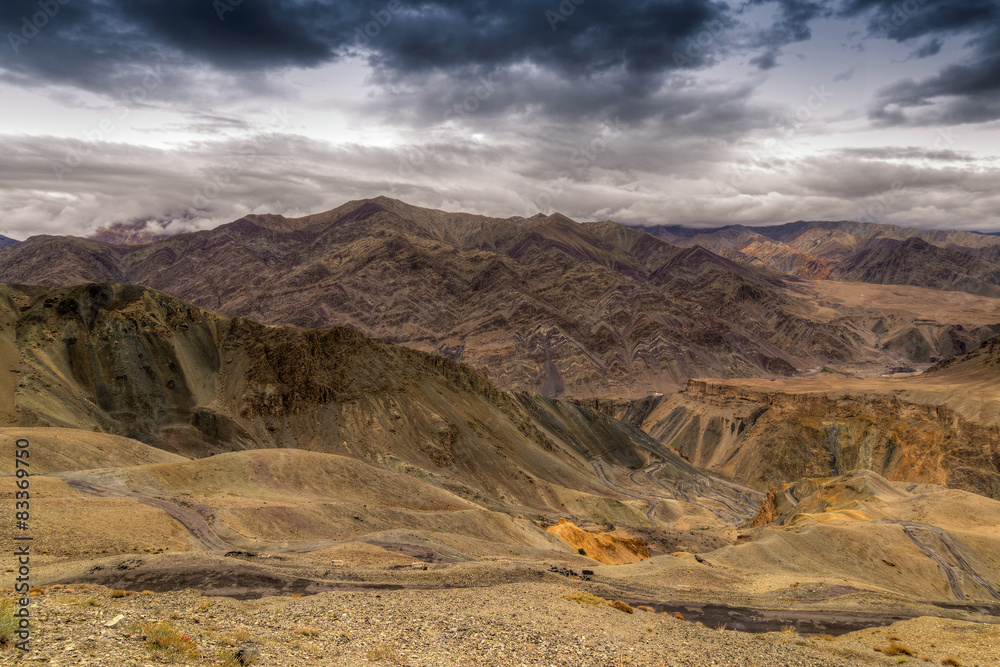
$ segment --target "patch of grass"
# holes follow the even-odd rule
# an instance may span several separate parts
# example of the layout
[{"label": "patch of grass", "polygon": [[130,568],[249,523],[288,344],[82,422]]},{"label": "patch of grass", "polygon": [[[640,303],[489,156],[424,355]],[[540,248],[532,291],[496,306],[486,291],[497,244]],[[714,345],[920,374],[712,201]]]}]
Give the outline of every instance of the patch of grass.
[{"label": "patch of grass", "polygon": [[114,589],[110,594],[110,598],[124,598],[134,593],[130,592],[132,591],[127,591],[122,589]]},{"label": "patch of grass", "polygon": [[9,645],[12,641],[18,628],[18,621],[14,616],[14,602],[11,600],[2,600],[0,603],[0,645]]},{"label": "patch of grass", "polygon": [[612,607],[619,610],[630,614],[634,613],[634,608],[624,602],[620,600],[616,600],[608,603]]},{"label": "patch of grass", "polygon": [[245,628],[238,628],[226,634],[219,642],[230,646],[238,646],[249,643],[256,640],[255,635]]},{"label": "patch of grass", "polygon": [[382,643],[366,652],[366,658],[370,661],[375,662],[387,660],[396,660],[397,656],[396,650],[390,645]]},{"label": "patch of grass", "polygon": [[237,658],[234,650],[226,648],[220,651],[215,664],[219,667],[241,667],[241,663]]},{"label": "patch of grass", "polygon": [[293,632],[296,634],[309,637],[317,637],[320,633],[319,629],[312,626],[306,626],[304,627],[295,629]]},{"label": "patch of grass", "polygon": [[781,635],[793,636],[797,636],[797,629],[793,626],[788,625],[786,626],[782,626],[781,631]]},{"label": "patch of grass", "polygon": [[949,655],[945,657],[941,660],[941,665],[949,665],[953,667],[964,667],[964,662],[959,659],[958,657]]},{"label": "patch of grass", "polygon": [[34,586],[29,589],[29,596],[43,596],[45,593],[45,588],[38,586]]},{"label": "patch of grass", "polygon": [[94,598],[86,598],[81,604],[84,606],[93,606],[95,607],[102,606],[102,603],[98,600]]},{"label": "patch of grass", "polygon": [[641,605],[636,607],[637,610],[652,613],[656,612],[655,611],[652,607],[645,605]]},{"label": "patch of grass", "polygon": [[821,637],[822,640],[827,641],[836,641],[836,637],[829,634],[826,634]]},{"label": "patch of grass", "polygon": [[609,604],[609,601],[603,598],[584,591],[580,591],[569,594],[563,595],[563,598],[584,604],[588,604],[598,606]]},{"label": "patch of grass", "polygon": [[162,658],[170,660],[192,660],[199,657],[195,640],[182,632],[167,621],[161,621],[156,623],[146,623],[141,626],[147,651]]}]

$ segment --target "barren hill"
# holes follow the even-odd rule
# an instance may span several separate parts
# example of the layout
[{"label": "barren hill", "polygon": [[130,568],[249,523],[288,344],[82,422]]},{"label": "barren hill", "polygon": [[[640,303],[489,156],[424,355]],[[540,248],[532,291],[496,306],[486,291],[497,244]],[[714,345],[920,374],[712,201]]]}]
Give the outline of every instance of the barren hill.
[{"label": "barren hill", "polygon": [[[712,508],[725,508],[711,497],[741,499],[730,486],[709,479],[644,433],[589,409],[531,395],[499,392],[480,371],[444,358],[395,346],[343,328],[318,331],[289,326],[269,327],[246,320],[222,317],[146,288],[115,285],[87,285],[69,288],[3,288],[0,308],[1,417],[11,437],[37,427],[45,444],[62,427],[68,435],[51,440],[63,453],[46,444],[43,471],[134,468],[146,464],[173,471],[160,479],[202,479],[207,455],[271,448],[297,449],[350,458],[417,478],[490,511],[577,515],[592,520],[648,525],[660,497],[636,488],[627,474],[647,467],[666,483],[698,482],[699,492],[686,501],[664,503],[660,510],[676,518],[685,514],[714,516]],[[84,481],[135,493],[161,494],[133,475],[128,483],[115,472]],[[200,461],[194,466],[152,454],[137,443],[95,442],[96,432],[125,437]],[[255,459],[219,459],[239,468]],[[302,453],[288,466],[307,465]],[[229,477],[245,478],[233,468]],[[751,500],[740,511],[751,511]]]}]

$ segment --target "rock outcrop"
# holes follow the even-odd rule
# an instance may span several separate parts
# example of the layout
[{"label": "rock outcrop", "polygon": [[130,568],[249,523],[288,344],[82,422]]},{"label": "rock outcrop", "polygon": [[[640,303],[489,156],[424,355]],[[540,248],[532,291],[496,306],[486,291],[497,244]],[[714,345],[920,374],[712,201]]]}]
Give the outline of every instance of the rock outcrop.
[{"label": "rock outcrop", "polygon": [[824,373],[807,379],[780,381],[738,381],[692,380],[685,391],[646,403],[644,414],[633,414],[628,418],[698,467],[719,472],[761,490],[805,477],[828,477],[858,470],[871,470],[892,480],[953,486],[1000,499],[1000,395],[996,391],[1000,370],[997,360],[1000,339],[994,339],[970,354],[939,365],[933,371],[912,377],[855,379]]}]

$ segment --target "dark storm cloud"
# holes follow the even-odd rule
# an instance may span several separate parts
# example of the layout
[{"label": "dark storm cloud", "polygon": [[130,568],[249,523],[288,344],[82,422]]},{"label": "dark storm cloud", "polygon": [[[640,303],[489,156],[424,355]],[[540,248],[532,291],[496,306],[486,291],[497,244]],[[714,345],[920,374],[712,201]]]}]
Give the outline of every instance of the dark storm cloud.
[{"label": "dark storm cloud", "polygon": [[752,0],[749,4],[753,6],[772,5],[776,4],[778,9],[778,17],[772,25],[761,30],[756,37],[755,47],[765,50],[751,59],[750,63],[763,70],[768,70],[778,66],[777,58],[781,55],[783,45],[810,40],[812,33],[810,23],[820,17],[830,15],[830,10],[824,3],[810,0]]},{"label": "dark storm cloud", "polygon": [[[22,85],[64,84],[118,97],[153,70],[163,82],[150,97],[171,100],[206,98],[201,73],[223,73],[247,88],[267,88],[269,77],[291,67],[314,67],[352,57],[364,58],[374,69],[372,82],[387,92],[412,86],[433,88],[444,78],[459,101],[485,77],[506,77],[512,84],[527,78],[555,81],[579,89],[574,112],[586,115],[603,111],[638,120],[658,114],[657,96],[668,83],[750,45],[763,52],[758,64],[766,69],[785,43],[809,38],[808,21],[821,12],[817,3],[800,0],[756,0],[755,5],[778,2],[780,19],[775,26],[763,28],[763,36],[732,35],[741,20],[740,12],[717,0],[637,0],[625,4],[612,0],[513,0],[505,3],[459,0],[381,0],[358,3],[344,0],[273,0],[266,2],[220,0],[40,0],[59,9],[27,40],[20,35],[23,19],[39,12],[39,0],[10,0],[0,5],[0,28],[10,45],[0,45],[0,78]],[[557,113],[567,104],[542,89],[532,104],[540,111]],[[483,109],[498,113],[517,109],[517,96],[497,96]],[[440,121],[439,111],[436,118],[423,114],[420,121]]]},{"label": "dark storm cloud", "polygon": [[870,35],[905,43],[927,37],[927,41],[916,49],[913,55],[919,58],[935,55],[941,50],[945,37],[964,36],[973,51],[971,58],[960,64],[948,66],[935,75],[919,80],[903,80],[887,87],[879,92],[871,113],[872,118],[881,124],[958,124],[986,122],[1000,118],[1000,4],[994,0],[969,0],[962,2],[939,2],[928,0],[849,0],[842,8],[840,15],[865,18]]},{"label": "dark storm cloud", "polygon": [[502,3],[456,0],[366,2],[302,0],[272,0],[266,3],[223,0],[41,0],[56,9],[26,40],[21,35],[23,20],[40,12],[38,0],[9,0],[0,5],[0,23],[11,45],[0,62],[12,73],[77,84],[85,88],[96,88],[99,79],[136,63],[146,63],[165,52],[214,69],[237,72],[321,65],[363,48],[381,70],[403,73],[471,67],[487,70],[528,62],[577,78],[616,68],[637,76],[651,75],[676,66],[675,52],[686,53],[687,41],[711,22],[726,19],[728,6],[711,0],[640,0],[624,6],[612,0],[522,0]]}]

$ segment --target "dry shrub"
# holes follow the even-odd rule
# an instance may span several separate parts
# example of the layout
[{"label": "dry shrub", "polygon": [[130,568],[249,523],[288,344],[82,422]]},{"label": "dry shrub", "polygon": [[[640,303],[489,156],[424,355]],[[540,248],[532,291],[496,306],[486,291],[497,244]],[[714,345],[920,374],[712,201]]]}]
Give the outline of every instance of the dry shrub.
[{"label": "dry shrub", "polygon": [[913,654],[912,650],[906,645],[898,643],[895,639],[891,639],[889,645],[886,647],[877,647],[873,650],[883,653],[888,656],[912,656]]},{"label": "dry shrub", "polygon": [[299,598],[303,597],[303,594],[301,593],[292,593],[291,592],[290,597],[295,598]]},{"label": "dry shrub", "polygon": [[145,596],[151,595],[155,595],[155,592],[147,589],[148,590],[145,590],[141,591],[141,595],[147,595]]},{"label": "dry shrub", "polygon": [[655,612],[654,608],[651,607],[646,605],[640,605],[635,608],[638,610],[646,612],[653,613]]},{"label": "dry shrub", "polygon": [[674,618],[678,619],[679,620],[685,620],[683,614],[679,612],[678,612],[674,614]]},{"label": "dry shrub", "polygon": [[184,634],[168,622],[162,621],[156,623],[146,623],[141,626],[143,635],[145,636],[146,648],[149,652],[171,659],[194,659],[198,657],[197,646],[194,639]]},{"label": "dry shrub", "polygon": [[945,657],[941,660],[941,665],[949,665],[955,667],[964,667],[964,664],[958,657],[949,655]]},{"label": "dry shrub", "polygon": [[130,595],[131,592],[121,589],[114,589],[110,594],[110,598],[124,598]]},{"label": "dry shrub", "polygon": [[305,626],[307,627],[298,628],[293,631],[294,633],[299,635],[311,637],[315,637],[319,635],[320,631],[316,628],[312,626]]},{"label": "dry shrub", "polygon": [[620,600],[610,601],[609,605],[616,609],[630,614],[634,613],[634,608],[624,602]]},{"label": "dry shrub", "polygon": [[836,641],[836,637],[829,634],[826,634],[821,637],[822,640],[827,641]]},{"label": "dry shrub", "polygon": [[45,593],[45,589],[38,586],[34,586],[29,589],[29,596],[43,596]]}]

